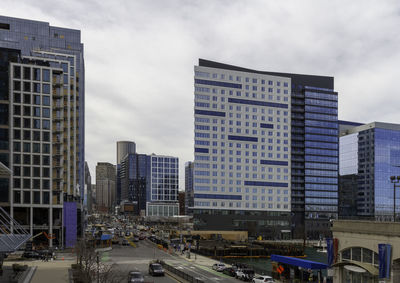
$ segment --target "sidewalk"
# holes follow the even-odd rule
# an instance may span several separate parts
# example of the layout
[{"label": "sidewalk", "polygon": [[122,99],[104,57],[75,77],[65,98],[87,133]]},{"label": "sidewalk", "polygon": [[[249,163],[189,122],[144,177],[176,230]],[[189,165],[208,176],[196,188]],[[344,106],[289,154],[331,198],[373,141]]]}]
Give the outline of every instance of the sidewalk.
[{"label": "sidewalk", "polygon": [[31,266],[36,266],[37,268],[30,283],[44,283],[42,282],[60,283],[69,282],[68,271],[72,264],[77,261],[71,260],[61,260],[57,259],[57,260],[45,262],[37,260],[35,261],[14,261],[16,262],[10,261],[4,262],[4,266],[12,266],[13,263],[16,263]]}]

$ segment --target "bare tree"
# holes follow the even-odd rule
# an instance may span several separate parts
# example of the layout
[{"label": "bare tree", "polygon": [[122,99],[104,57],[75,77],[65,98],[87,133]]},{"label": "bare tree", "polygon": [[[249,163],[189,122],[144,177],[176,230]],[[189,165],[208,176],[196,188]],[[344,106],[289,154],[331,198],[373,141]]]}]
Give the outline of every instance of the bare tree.
[{"label": "bare tree", "polygon": [[103,283],[115,283],[122,282],[124,278],[123,274],[121,272],[117,272],[116,268],[116,264],[109,264],[101,262],[99,253],[96,252],[93,246],[88,245],[86,241],[82,240],[77,243],[75,247],[77,254],[77,263],[78,267],[77,272],[77,282],[84,283],[90,283],[94,282]]}]

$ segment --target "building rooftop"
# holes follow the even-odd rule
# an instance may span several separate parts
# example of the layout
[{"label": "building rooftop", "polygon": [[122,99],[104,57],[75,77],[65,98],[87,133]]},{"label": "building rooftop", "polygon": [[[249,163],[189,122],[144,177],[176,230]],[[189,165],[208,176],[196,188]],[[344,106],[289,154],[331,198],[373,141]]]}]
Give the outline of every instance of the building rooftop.
[{"label": "building rooftop", "polygon": [[346,135],[354,133],[356,133],[370,129],[376,128],[390,130],[400,131],[400,124],[389,123],[377,122],[373,122],[359,126],[354,126],[356,127],[346,129],[346,131],[342,132],[341,135]]},{"label": "building rooftop", "polygon": [[302,74],[286,73],[276,72],[262,71],[254,70],[232,65],[222,63],[208,60],[199,58],[199,66],[204,67],[223,69],[234,71],[238,71],[266,75],[278,76],[283,77],[290,77],[293,83],[298,84],[305,86],[311,86],[323,88],[334,89],[334,78],[329,76],[308,75]]}]

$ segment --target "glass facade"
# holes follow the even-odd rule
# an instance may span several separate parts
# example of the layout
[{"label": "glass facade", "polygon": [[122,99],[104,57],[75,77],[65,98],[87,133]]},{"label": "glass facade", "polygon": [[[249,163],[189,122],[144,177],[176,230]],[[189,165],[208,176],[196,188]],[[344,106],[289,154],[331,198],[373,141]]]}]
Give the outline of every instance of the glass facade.
[{"label": "glass facade", "polygon": [[185,165],[185,215],[189,215],[192,214],[192,209],[188,209],[193,207],[194,205],[194,185],[193,181],[194,173],[194,163],[192,162],[187,162]]},{"label": "glass facade", "polygon": [[[337,110],[337,94],[331,90],[325,89],[306,87],[304,92],[305,98],[305,107],[311,107],[305,113],[305,142],[314,142],[314,145],[305,146],[305,169],[304,173],[305,179],[305,219],[337,219],[338,191],[338,134],[337,113],[331,110]],[[308,234],[314,238],[319,237],[318,231],[309,231]],[[320,163],[328,165],[326,166],[317,165]],[[329,145],[333,148],[326,149]],[[315,106],[319,107],[311,108]]]},{"label": "glass facade", "polygon": [[179,177],[178,170],[179,163],[177,157],[139,154],[135,153],[131,153],[126,156],[121,165],[121,194],[122,199],[133,203],[136,208],[134,212],[138,215],[144,211],[148,211],[148,203],[178,203],[178,181]]},{"label": "glass facade", "polygon": [[[354,127],[348,134],[340,138],[341,148],[340,163],[342,179],[346,178],[349,179],[351,175],[356,175],[357,180],[355,184],[357,194],[356,205],[357,210],[354,216],[368,218],[373,218],[384,221],[393,220],[394,204],[393,193],[394,187],[390,180],[390,176],[396,176],[400,175],[400,128],[398,125],[375,122],[364,126]],[[396,193],[396,209],[399,205],[400,201],[400,193]],[[397,208],[396,214],[400,213]]]},{"label": "glass facade", "polygon": [[340,137],[339,150],[339,156],[340,154],[339,161],[340,159],[339,168],[339,175],[343,175],[358,174],[358,133],[351,134]]},{"label": "glass facade", "polygon": [[[368,155],[360,156],[360,166],[360,170],[365,169],[364,174],[366,175],[370,172],[373,170],[374,174],[374,184],[375,188],[374,192],[375,200],[374,208],[375,212],[375,216],[379,218],[380,216],[387,217],[392,215],[393,211],[393,185],[390,181],[390,176],[400,176],[400,130],[394,130],[375,128],[374,135],[375,135],[374,152],[374,168],[370,165],[368,169],[369,158],[372,162],[372,156],[368,157]],[[367,183],[369,180],[365,176],[363,179],[359,178],[360,190],[367,187]],[[396,207],[398,207],[400,203],[400,194],[397,190],[396,199]],[[362,209],[361,205],[365,203],[365,201],[361,199],[359,209]],[[368,195],[365,195],[363,199],[368,200]],[[395,214],[399,213],[398,208]],[[362,180],[365,184],[360,184]],[[365,164],[364,168],[361,167],[361,166]]]}]

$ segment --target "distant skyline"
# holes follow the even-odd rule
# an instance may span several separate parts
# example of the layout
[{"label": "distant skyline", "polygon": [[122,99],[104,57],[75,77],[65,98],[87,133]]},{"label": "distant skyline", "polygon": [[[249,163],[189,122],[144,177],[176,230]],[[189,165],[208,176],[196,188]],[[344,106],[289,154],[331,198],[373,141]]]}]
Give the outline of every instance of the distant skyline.
[{"label": "distant skyline", "polygon": [[53,26],[80,29],[85,49],[86,87],[86,156],[94,183],[96,162],[116,163],[116,141],[129,140],[136,143],[138,153],[179,156],[180,168],[180,189],[184,189],[184,163],[193,160],[193,69],[199,57],[258,70],[333,76],[335,80],[335,90],[339,92],[339,119],[366,123],[376,121],[400,123],[399,111],[400,99],[397,81],[400,76],[400,35],[398,31],[400,24],[400,2],[392,0],[384,1],[280,1],[205,0],[201,1],[166,0],[150,1],[52,1],[48,0],[36,1],[29,0],[21,1],[3,0],[0,10],[1,15],[48,22]]}]

